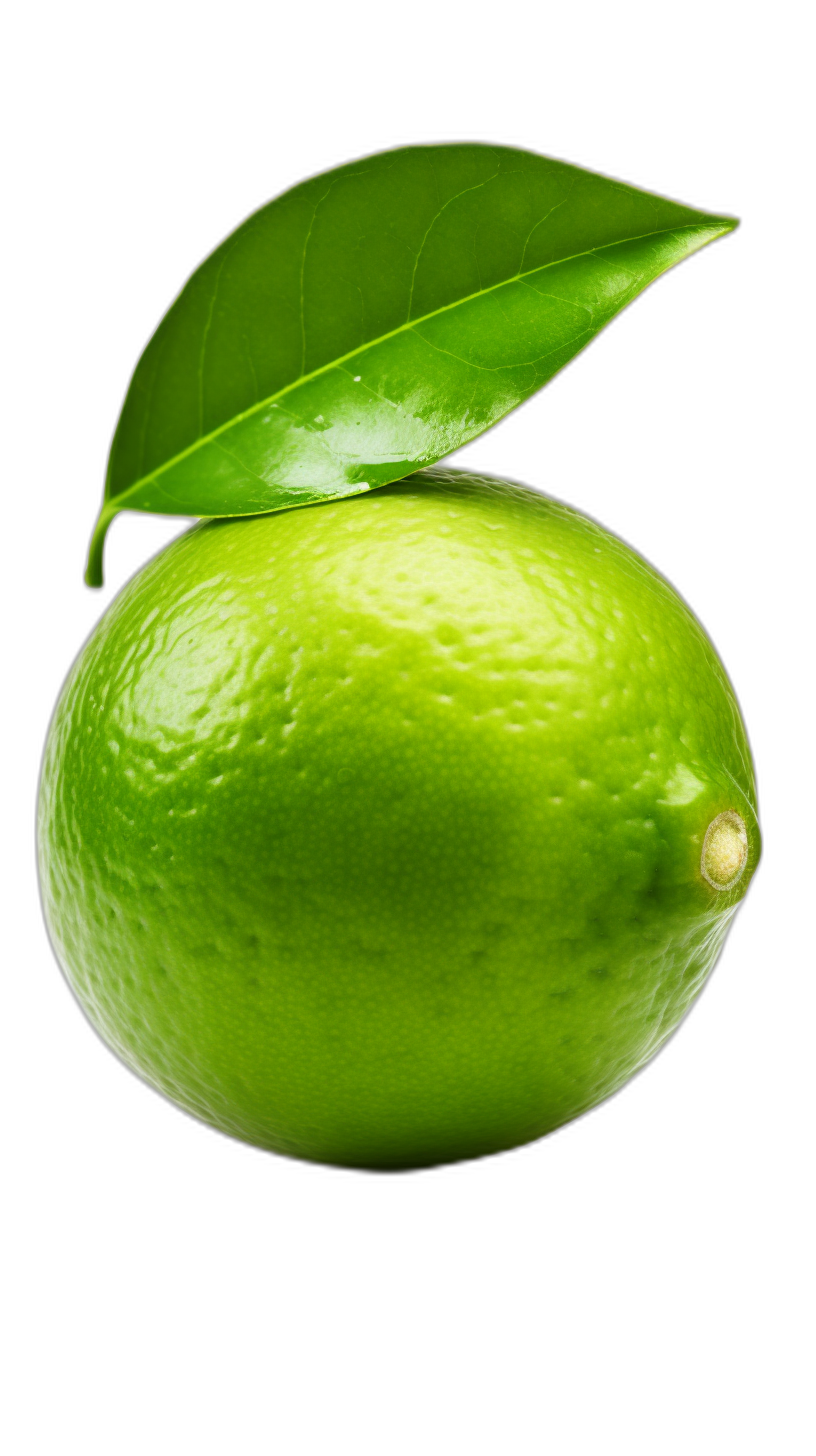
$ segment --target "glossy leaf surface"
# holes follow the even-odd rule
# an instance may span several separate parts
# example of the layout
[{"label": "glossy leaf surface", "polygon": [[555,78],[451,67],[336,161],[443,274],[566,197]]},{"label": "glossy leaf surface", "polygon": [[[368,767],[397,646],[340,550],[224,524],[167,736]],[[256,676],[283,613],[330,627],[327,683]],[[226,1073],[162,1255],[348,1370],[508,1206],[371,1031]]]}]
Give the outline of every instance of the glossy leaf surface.
[{"label": "glossy leaf surface", "polygon": [[103,534],[119,509],[211,517],[259,513],[359,493],[438,460],[484,431],[546,383],[623,307],[665,270],[736,225],[734,219],[709,215],[551,159],[512,149],[473,144],[408,148],[371,157],[304,182],[248,218],[195,272],[152,337],[134,373],[112,445],[103,508],[93,540],[87,581],[100,583]]}]

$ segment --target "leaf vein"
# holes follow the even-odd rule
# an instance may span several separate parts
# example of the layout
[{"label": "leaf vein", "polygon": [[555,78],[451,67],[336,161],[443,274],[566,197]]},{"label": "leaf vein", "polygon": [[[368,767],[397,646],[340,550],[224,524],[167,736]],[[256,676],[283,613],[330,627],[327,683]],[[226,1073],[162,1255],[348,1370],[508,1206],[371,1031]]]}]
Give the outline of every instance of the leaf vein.
[{"label": "leaf vein", "polygon": [[406,317],[406,323],[410,322],[417,268],[430,232],[446,209],[461,197],[472,191],[479,190],[497,177],[501,171],[499,166],[496,171],[489,177],[470,187],[462,189],[446,201],[438,210],[428,225],[415,258],[411,279]]}]

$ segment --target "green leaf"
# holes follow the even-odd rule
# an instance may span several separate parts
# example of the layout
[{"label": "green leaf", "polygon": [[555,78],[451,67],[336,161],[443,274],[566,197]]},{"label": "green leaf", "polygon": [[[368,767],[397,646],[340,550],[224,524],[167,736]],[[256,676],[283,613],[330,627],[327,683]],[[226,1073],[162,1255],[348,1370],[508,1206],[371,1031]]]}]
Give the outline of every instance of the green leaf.
[{"label": "green leaf", "polygon": [[683,258],[736,226],[736,219],[709,215],[554,160],[520,150],[473,144],[408,148],[376,155],[311,179],[267,205],[242,224],[194,273],[149,341],[131,381],[111,448],[103,506],[92,542],[86,581],[99,585],[104,532],[119,509],[210,517],[260,513],[361,493],[436,461],[483,432],[545,384],[651,281]]}]

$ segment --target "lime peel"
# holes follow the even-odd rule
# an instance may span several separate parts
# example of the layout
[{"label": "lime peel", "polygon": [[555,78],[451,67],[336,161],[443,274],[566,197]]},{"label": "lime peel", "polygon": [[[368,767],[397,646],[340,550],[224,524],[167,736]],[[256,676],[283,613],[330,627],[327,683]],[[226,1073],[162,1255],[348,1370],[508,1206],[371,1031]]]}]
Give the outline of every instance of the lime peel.
[{"label": "lime peel", "polygon": [[711,642],[675,591],[631,549],[577,512],[510,482],[439,468],[335,504],[197,526],[162,552],[114,601],[73,668],[52,724],[41,777],[38,841],[45,913],[59,961],[94,1026],[130,1067],[180,1105],[224,1132],[277,1152],[344,1166],[403,1169],[479,1156],[540,1137],[609,1096],[659,1050],[703,987],[760,858],[750,751],[737,703]]}]

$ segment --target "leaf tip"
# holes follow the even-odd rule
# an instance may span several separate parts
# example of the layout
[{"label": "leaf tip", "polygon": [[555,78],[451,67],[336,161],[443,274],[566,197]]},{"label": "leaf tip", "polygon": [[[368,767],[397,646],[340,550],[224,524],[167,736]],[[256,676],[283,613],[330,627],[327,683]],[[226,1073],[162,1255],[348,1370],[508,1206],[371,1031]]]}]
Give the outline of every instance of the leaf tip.
[{"label": "leaf tip", "polygon": [[719,234],[723,236],[736,230],[741,225],[741,218],[730,216],[723,216],[716,219],[719,230]]}]

